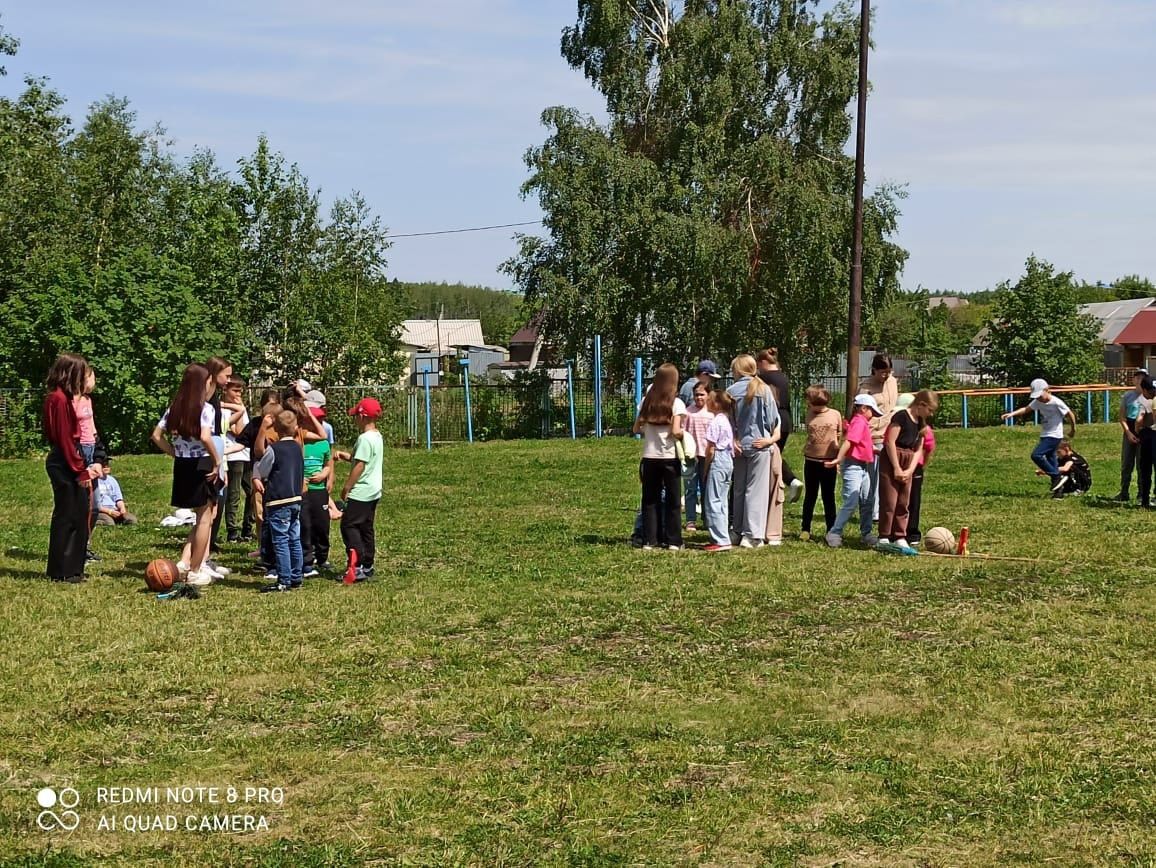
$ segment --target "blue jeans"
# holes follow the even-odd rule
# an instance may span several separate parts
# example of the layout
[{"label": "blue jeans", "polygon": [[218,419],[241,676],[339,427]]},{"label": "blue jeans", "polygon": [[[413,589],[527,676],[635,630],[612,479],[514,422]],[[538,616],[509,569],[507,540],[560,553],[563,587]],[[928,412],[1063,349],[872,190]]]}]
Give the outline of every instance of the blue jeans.
[{"label": "blue jeans", "polygon": [[80,453],[87,467],[94,463],[95,444],[78,444]]},{"label": "blue jeans", "polygon": [[293,586],[301,586],[303,579],[303,553],[300,531],[300,503],[292,503],[265,509],[265,523],[270,529],[279,584]]},{"label": "blue jeans", "polygon": [[706,482],[700,475],[705,458],[696,458],[692,474],[683,478],[685,505],[686,523],[692,523],[696,522],[699,500],[702,499],[704,515],[706,510],[705,498],[706,494]]},{"label": "blue jeans", "polygon": [[872,479],[871,466],[845,459],[843,463],[842,503],[834,523],[829,532],[837,536],[842,536],[843,530],[853,513],[858,508],[861,536],[865,537],[871,533],[873,521],[872,516]]},{"label": "blue jeans", "polygon": [[1059,473],[1056,457],[1057,448],[1062,438],[1050,437],[1041,437],[1039,442],[1031,456],[1032,461],[1050,477],[1054,480]]},{"label": "blue jeans", "polygon": [[719,545],[730,545],[729,514],[729,497],[733,474],[733,458],[728,450],[716,451],[709,467],[704,485],[703,510],[706,527],[710,535],[712,543]]}]

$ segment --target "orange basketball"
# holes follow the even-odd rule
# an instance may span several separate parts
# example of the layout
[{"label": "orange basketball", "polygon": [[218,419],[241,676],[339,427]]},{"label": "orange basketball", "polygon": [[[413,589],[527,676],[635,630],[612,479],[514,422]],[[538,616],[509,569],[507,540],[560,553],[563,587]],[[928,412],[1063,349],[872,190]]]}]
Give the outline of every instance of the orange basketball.
[{"label": "orange basketball", "polygon": [[172,586],[179,578],[179,571],[176,563],[166,559],[157,559],[149,562],[146,568],[146,585],[153,591],[160,593],[170,590]]}]

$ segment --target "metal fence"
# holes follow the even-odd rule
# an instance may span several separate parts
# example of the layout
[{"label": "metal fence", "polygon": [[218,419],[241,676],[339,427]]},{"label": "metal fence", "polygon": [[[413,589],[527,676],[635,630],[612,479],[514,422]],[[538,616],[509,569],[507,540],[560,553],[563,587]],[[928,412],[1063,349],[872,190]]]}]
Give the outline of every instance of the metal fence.
[{"label": "metal fence", "polygon": [[[573,379],[573,429],[571,425],[571,384],[566,380],[537,377],[509,383],[471,381],[468,418],[464,385],[448,385],[430,388],[428,411],[425,390],[420,387],[330,387],[326,389],[328,418],[340,443],[349,444],[356,438],[356,429],[346,411],[364,396],[379,399],[384,412],[377,424],[387,442],[399,446],[423,446],[433,444],[466,441],[471,428],[475,440],[584,437],[595,435],[595,393],[593,379]],[[42,447],[39,416],[42,397],[39,393],[0,389],[0,457],[26,455]],[[942,392],[936,427],[979,427],[1000,425],[1000,414],[1025,402],[1021,389],[994,393]],[[1088,422],[1115,420],[1121,387],[1109,385],[1120,377],[1106,378],[1104,384],[1061,395],[1081,420]],[[635,416],[635,388],[633,384],[603,389],[602,435],[628,435]],[[793,418],[801,423],[806,412],[803,396],[807,383],[796,383],[790,402]],[[846,388],[846,377],[829,377],[819,380],[831,393],[840,408]],[[260,389],[253,389],[248,400],[255,412]]]}]

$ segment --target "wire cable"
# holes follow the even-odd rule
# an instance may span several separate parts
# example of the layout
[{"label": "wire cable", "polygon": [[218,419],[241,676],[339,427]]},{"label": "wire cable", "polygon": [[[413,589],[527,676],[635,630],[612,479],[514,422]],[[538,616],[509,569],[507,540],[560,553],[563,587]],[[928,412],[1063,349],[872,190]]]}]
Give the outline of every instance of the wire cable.
[{"label": "wire cable", "polygon": [[484,231],[541,224],[541,220],[534,220],[522,222],[476,227],[411,233],[391,234],[384,236],[388,239],[422,237]]}]

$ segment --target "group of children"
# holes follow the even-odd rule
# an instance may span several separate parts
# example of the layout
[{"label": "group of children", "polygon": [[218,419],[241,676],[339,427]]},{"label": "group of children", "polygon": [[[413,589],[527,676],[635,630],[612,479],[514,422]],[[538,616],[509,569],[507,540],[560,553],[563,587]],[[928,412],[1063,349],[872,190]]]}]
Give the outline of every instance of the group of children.
[{"label": "group of children", "polygon": [[[730,368],[735,382],[726,390],[713,388],[718,368],[706,359],[681,394],[691,396],[691,406],[677,393],[678,371],[673,365],[661,365],[640,407],[633,431],[642,437],[642,509],[633,542],[643,549],[683,547],[680,468],[684,468],[687,532],[697,532],[699,513],[710,539],[703,549],[715,552],[782,544],[783,503],[801,488],[804,492],[801,539],[810,540],[817,499],[822,496],[828,546],[842,546],[844,527],[858,510],[861,538],[866,545],[897,554],[915,554],[921,538],[919,526],[924,470],[937,445],[929,421],[938,409],[938,396],[929,390],[899,396],[889,357],[881,354],[873,359],[872,372],[855,398],[853,414],[846,424],[822,385],[808,387],[803,483],[789,476],[781,455],[786,414],[779,411],[780,396],[759,372],[758,361],[748,354],[737,357]],[[680,464],[677,447],[686,432],[695,442],[686,464]],[[843,475],[842,506],[836,511],[835,489],[838,473]],[[773,349],[759,355],[774,360]]]},{"label": "group of children", "polygon": [[[222,505],[230,506],[226,524],[231,542],[246,541],[252,518],[260,544],[254,555],[269,582],[261,592],[284,592],[302,587],[303,579],[327,573],[352,583],[373,578],[375,567],[375,538],[373,526],[382,488],[383,439],[375,424],[382,412],[379,402],[365,397],[348,411],[359,427],[359,436],[352,454],[334,450],[333,428],[326,422],[325,395],[302,380],[282,391],[267,390],[262,396],[260,415],[250,418],[243,403],[244,382],[232,376],[231,366],[190,364],[172,405],[153,432],[153,442],[174,457],[172,506],[193,510],[197,517],[177,566],[189,585],[205,586],[229,573],[211,560],[213,528]],[[342,538],[349,562],[341,575],[329,563],[331,519],[340,519]],[[336,458],[348,460],[352,466],[338,500],[333,500]],[[236,516],[243,494],[248,502],[239,527]],[[223,388],[223,400],[216,398],[217,386]],[[228,472],[221,474],[222,463],[228,464]]]}]

